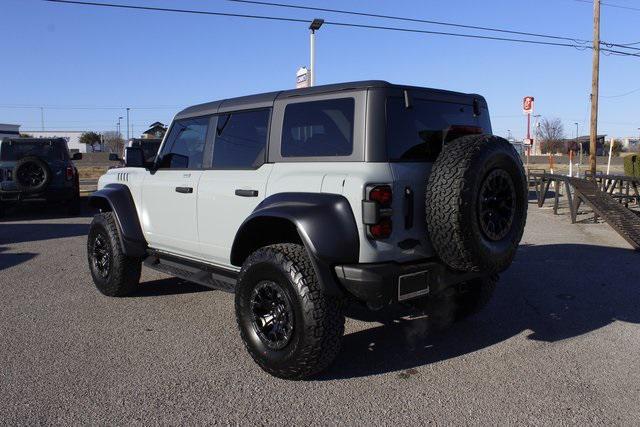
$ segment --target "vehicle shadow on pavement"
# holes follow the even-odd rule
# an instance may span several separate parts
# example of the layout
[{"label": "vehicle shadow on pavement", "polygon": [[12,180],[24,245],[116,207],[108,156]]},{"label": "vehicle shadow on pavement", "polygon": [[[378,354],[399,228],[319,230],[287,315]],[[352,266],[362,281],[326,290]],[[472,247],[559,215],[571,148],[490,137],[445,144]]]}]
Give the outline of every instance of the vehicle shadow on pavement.
[{"label": "vehicle shadow on pavement", "polygon": [[177,278],[173,277],[142,282],[138,285],[136,291],[129,296],[130,298],[151,297],[202,292],[209,291],[213,291],[213,289]]},{"label": "vehicle shadow on pavement", "polygon": [[0,226],[3,222],[12,221],[36,220],[67,218],[90,218],[94,216],[97,211],[93,208],[88,206],[86,197],[81,197],[81,210],[79,215],[70,215],[68,211],[68,206],[62,202],[49,204],[37,201],[33,202],[24,202],[17,205],[5,207],[5,215],[0,218]]},{"label": "vehicle shadow on pavement", "polygon": [[382,323],[367,329],[348,334],[344,338],[342,350],[335,362],[318,380],[344,379],[399,371],[400,379],[419,372],[414,368],[453,358],[490,347],[525,332],[527,339],[545,342],[554,342],[587,334],[617,321],[640,323],[640,273],[637,268],[640,257],[638,252],[617,248],[574,244],[538,245],[521,246],[512,267],[502,275],[493,299],[483,311],[453,325],[447,330],[430,333],[429,319],[407,309],[392,309],[370,314],[363,309],[351,309],[348,315],[361,320]]},{"label": "vehicle shadow on pavement", "polygon": [[70,224],[68,223],[61,224],[53,223],[13,223],[9,224],[5,223],[0,223],[0,245],[40,241],[54,239],[87,235],[89,228],[89,224],[75,223]]},{"label": "vehicle shadow on pavement", "polygon": [[4,253],[8,250],[6,247],[0,246],[0,271],[28,261],[32,259],[38,255],[38,254],[30,252],[14,253]]}]

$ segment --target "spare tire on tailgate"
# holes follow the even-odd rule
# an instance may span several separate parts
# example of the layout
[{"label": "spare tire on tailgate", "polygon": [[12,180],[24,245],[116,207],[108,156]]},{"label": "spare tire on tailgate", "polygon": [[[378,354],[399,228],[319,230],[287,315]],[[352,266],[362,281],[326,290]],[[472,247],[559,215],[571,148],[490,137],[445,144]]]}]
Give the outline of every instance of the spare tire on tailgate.
[{"label": "spare tire on tailgate", "polygon": [[52,178],[50,169],[46,162],[39,158],[34,156],[28,156],[21,159],[16,163],[13,174],[17,189],[24,192],[31,193],[43,191],[47,186]]},{"label": "spare tire on tailgate", "polygon": [[434,165],[427,184],[426,199],[426,223],[430,238],[436,252],[442,261],[454,270],[496,273],[504,270],[511,264],[522,236],[526,220],[528,188],[521,160],[512,145],[505,139],[489,135],[471,135],[461,137],[445,144]]}]

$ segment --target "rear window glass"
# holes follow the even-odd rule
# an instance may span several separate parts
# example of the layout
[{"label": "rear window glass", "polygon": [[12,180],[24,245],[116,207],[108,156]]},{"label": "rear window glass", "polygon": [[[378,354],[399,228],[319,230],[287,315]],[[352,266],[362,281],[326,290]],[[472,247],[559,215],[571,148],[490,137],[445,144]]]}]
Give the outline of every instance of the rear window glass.
[{"label": "rear window glass", "polygon": [[352,154],[353,148],[354,115],[355,103],[353,97],[291,104],[286,106],[282,133],[281,156],[286,157],[309,157],[348,156]]},{"label": "rear window glass", "polygon": [[66,160],[66,145],[58,141],[48,141],[4,141],[0,146],[0,160],[7,161],[16,161],[28,156],[34,156],[49,160]]},{"label": "rear window glass", "polygon": [[477,117],[474,117],[472,105],[414,99],[411,108],[405,108],[404,98],[392,97],[387,100],[386,112],[387,116],[387,153],[390,161],[434,161],[442,149],[443,144],[465,134],[490,132],[490,129],[481,129]]}]

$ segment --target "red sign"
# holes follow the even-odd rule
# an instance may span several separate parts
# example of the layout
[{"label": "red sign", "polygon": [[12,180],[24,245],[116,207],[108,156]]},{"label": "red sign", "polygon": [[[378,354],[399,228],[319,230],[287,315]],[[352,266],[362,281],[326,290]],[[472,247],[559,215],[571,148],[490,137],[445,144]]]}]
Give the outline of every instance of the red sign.
[{"label": "red sign", "polygon": [[532,96],[525,96],[523,100],[523,111],[525,114],[529,114],[533,111],[534,105],[534,97]]}]

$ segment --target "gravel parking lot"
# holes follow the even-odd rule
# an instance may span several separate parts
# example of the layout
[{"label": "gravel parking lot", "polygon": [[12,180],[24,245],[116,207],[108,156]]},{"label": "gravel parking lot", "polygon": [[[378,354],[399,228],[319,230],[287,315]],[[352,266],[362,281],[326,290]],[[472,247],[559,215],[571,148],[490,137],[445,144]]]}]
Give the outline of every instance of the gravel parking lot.
[{"label": "gravel parking lot", "polygon": [[232,295],[188,284],[145,269],[139,291],[134,297],[116,299],[104,297],[94,289],[86,264],[85,243],[90,217],[66,218],[55,210],[18,210],[0,223],[0,423],[5,424],[303,424],[415,424],[427,422],[481,424],[636,424],[640,416],[640,257],[605,224],[571,225],[568,218],[531,205],[524,242],[512,267],[501,278],[495,298],[484,311],[442,332],[428,334],[425,320],[398,309],[373,314],[350,308],[342,352],[330,371],[311,381],[294,382],[275,379],[262,372],[245,352],[236,329]]}]

